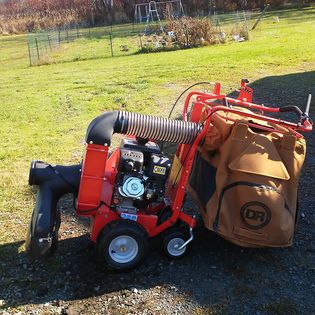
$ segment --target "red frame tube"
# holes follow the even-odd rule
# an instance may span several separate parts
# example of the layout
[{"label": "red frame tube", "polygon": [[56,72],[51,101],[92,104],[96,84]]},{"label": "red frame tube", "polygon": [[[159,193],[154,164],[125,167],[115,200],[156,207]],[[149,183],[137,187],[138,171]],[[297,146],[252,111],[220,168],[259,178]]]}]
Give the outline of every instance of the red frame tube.
[{"label": "red frame tube", "polygon": [[[188,94],[184,104],[182,115],[184,121],[187,121],[188,117],[188,108],[190,103],[193,96],[197,96],[196,101],[194,105],[198,103],[201,104],[207,105],[216,109],[215,111],[220,111],[229,112],[237,114],[241,116],[246,117],[254,118],[258,120],[264,121],[276,124],[286,128],[303,132],[308,132],[312,131],[312,125],[308,119],[306,119],[301,123],[294,123],[283,120],[270,117],[253,113],[246,113],[233,108],[221,105],[215,105],[214,107],[210,100],[226,100],[230,104],[249,109],[259,110],[263,112],[272,113],[280,113],[280,107],[269,107],[262,105],[257,104],[239,99],[235,99],[222,94],[220,94],[220,90],[217,86],[215,89],[219,94],[211,93],[206,93],[197,91],[193,91]],[[303,137],[300,134],[299,137]]]}]

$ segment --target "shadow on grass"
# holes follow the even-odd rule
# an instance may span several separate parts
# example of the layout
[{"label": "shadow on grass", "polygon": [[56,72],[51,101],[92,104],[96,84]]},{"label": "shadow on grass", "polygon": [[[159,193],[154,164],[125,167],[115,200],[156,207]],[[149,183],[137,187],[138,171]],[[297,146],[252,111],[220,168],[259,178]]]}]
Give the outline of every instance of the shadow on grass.
[{"label": "shadow on grass", "polygon": [[[157,286],[174,287],[180,292],[201,305],[222,304],[229,312],[236,309],[243,313],[253,313],[258,310],[268,313],[275,305],[287,309],[284,301],[290,301],[290,305],[300,313],[311,313],[315,306],[310,287],[312,280],[308,271],[313,267],[315,234],[311,224],[314,220],[313,206],[315,201],[313,191],[315,150],[309,150],[301,185],[301,210],[306,218],[300,220],[294,246],[286,249],[244,249],[231,244],[208,231],[200,224],[195,233],[195,238],[190,254],[181,260],[172,262],[164,257],[159,249],[159,242],[154,241],[144,263],[130,272],[116,273],[106,270],[103,265],[97,262],[84,224],[75,220],[70,209],[71,201],[66,200],[61,203],[63,217],[61,231],[62,236],[57,253],[51,259],[29,263],[24,252],[19,252],[23,241],[0,245],[0,298],[5,301],[5,307],[15,307],[31,303],[35,304],[59,301],[72,301],[96,297],[122,290],[153,288]],[[295,104],[304,107],[308,93],[314,91],[315,71],[281,76],[268,77],[252,83],[256,102],[273,103],[280,105]],[[314,133],[307,138],[314,146]],[[311,114],[315,113],[312,107]]]}]

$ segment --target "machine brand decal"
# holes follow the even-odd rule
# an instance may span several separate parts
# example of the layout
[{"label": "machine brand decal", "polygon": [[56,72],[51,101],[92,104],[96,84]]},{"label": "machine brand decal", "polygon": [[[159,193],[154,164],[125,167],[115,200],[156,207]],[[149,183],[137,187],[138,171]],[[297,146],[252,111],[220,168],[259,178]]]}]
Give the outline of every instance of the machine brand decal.
[{"label": "machine brand decal", "polygon": [[246,227],[256,230],[256,229],[260,229],[268,225],[271,219],[271,211],[266,205],[262,203],[257,201],[252,201],[254,202],[249,202],[243,205],[240,212],[242,220]]},{"label": "machine brand decal", "polygon": [[165,175],[166,173],[166,167],[158,166],[154,166],[153,171],[154,174]]},{"label": "machine brand decal", "polygon": [[136,215],[125,213],[121,213],[121,215],[120,215],[122,219],[125,219],[133,221],[137,221],[138,216]]}]

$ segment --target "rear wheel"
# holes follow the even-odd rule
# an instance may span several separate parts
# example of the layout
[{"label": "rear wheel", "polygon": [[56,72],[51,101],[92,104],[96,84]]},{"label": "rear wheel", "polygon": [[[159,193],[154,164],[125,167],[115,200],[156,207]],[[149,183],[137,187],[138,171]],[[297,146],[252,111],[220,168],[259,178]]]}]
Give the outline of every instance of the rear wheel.
[{"label": "rear wheel", "polygon": [[126,270],[134,268],[146,255],[148,246],[148,239],[146,233],[141,226],[134,222],[126,220],[120,220],[109,224],[102,230],[97,246],[97,250],[98,258],[106,264],[110,269],[119,270]]}]

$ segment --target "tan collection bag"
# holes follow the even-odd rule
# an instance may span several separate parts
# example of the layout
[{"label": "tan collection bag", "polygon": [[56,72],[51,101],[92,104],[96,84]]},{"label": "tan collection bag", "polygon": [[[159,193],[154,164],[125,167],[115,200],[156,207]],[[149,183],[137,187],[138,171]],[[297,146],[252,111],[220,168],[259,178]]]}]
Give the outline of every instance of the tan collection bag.
[{"label": "tan collection bag", "polygon": [[[283,134],[276,132],[269,132],[249,126],[247,121],[227,112],[227,114],[213,114],[212,122],[205,140],[201,146],[195,160],[189,183],[189,190],[199,207],[202,214],[205,226],[233,243],[247,247],[278,247],[291,246],[295,228],[297,212],[297,198],[298,182],[306,151],[305,140],[297,137],[286,129]],[[225,119],[226,115],[233,116],[238,119],[234,124]]]}]

